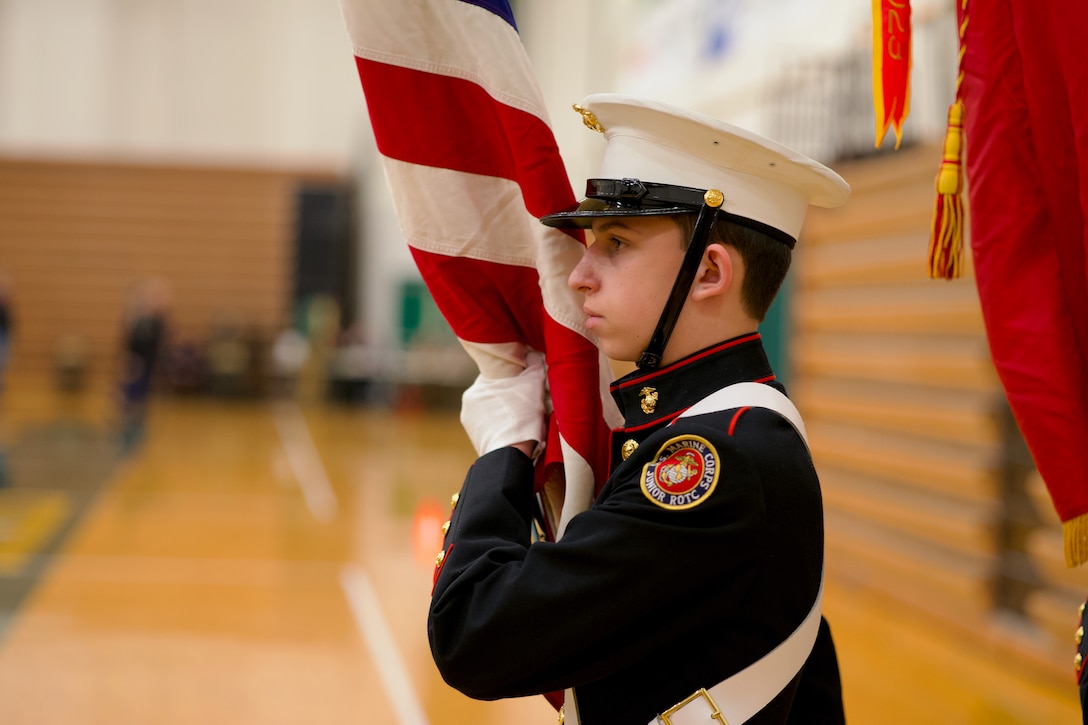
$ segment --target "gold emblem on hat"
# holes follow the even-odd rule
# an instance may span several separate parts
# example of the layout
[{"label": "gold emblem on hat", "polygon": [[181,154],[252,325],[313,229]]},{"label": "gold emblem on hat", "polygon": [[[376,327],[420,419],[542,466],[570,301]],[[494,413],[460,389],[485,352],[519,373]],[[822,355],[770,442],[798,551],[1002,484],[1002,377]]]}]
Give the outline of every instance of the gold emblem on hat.
[{"label": "gold emblem on hat", "polygon": [[720,190],[714,189],[709,189],[704,195],[704,201],[706,205],[715,208],[721,207],[724,202],[724,195]]},{"label": "gold emblem on hat", "polygon": [[595,114],[579,104],[575,104],[571,107],[582,116],[583,123],[588,129],[602,133],[604,133],[604,129],[599,122]]},{"label": "gold emblem on hat", "polygon": [[628,439],[623,445],[621,449],[621,454],[623,461],[629,458],[639,446],[638,442],[633,439]]},{"label": "gold emblem on hat", "polygon": [[654,387],[646,387],[641,390],[639,394],[641,398],[641,408],[644,413],[649,414],[654,413],[659,397],[658,393]]}]

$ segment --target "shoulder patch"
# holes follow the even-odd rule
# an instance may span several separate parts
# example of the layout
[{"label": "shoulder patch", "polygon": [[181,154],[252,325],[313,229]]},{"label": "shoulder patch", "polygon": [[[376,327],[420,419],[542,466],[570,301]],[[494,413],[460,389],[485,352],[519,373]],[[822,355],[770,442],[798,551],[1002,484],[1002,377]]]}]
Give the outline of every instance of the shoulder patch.
[{"label": "shoulder patch", "polygon": [[641,478],[641,488],[645,496],[656,505],[671,510],[681,510],[695,507],[708,498],[715,488],[719,478],[718,455],[710,442],[699,436],[687,435],[672,438],[664,444],[655,457],[655,461],[643,467]]}]

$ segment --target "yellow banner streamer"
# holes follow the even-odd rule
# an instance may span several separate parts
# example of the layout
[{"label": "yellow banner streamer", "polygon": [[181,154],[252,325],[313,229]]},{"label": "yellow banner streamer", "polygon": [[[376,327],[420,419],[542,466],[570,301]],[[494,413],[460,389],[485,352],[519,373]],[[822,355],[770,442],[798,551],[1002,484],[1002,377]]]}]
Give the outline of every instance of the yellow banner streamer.
[{"label": "yellow banner streamer", "polygon": [[876,128],[876,147],[880,147],[890,127],[894,128],[896,135],[896,149],[900,146],[902,139],[902,126],[909,112],[910,97],[911,43],[911,12],[909,0],[873,0],[873,93]]}]

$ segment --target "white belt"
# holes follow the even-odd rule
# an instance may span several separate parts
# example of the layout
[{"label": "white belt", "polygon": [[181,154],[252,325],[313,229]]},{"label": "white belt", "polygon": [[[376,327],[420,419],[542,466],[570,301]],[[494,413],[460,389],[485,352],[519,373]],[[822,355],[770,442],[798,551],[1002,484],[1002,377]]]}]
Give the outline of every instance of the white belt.
[{"label": "white belt", "polygon": [[684,418],[746,406],[767,408],[776,412],[791,423],[807,446],[808,444],[807,433],[800,413],[789,398],[771,386],[760,383],[737,383],[710,394],[685,411],[679,418]]},{"label": "white belt", "polygon": [[[820,588],[812,609],[801,624],[790,636],[764,657],[710,689],[701,689],[652,720],[648,725],[706,725],[715,721],[724,725],[741,725],[771,702],[793,679],[807,660],[815,643],[821,619],[823,588],[822,575]],[[761,383],[737,383],[711,394],[684,412],[681,418],[747,406],[767,408],[778,413],[792,424],[807,446],[807,434],[799,412],[787,397],[772,387]],[[566,725],[580,725],[573,689],[565,690],[564,712]]]},{"label": "white belt", "polygon": [[[655,718],[649,725],[705,725],[714,721],[728,725],[742,725],[771,702],[795,677],[809,657],[818,634],[822,611],[823,579],[821,575],[820,588],[812,609],[798,628],[784,641],[761,659],[708,690],[701,689]],[[762,407],[774,410],[791,423],[807,446],[807,433],[799,412],[787,397],[772,387],[759,383],[739,383],[727,387],[708,396],[687,410],[680,418],[746,406]]]},{"label": "white belt", "polygon": [[741,725],[765,707],[792,681],[808,658],[816,641],[821,621],[823,585],[822,579],[820,589],[811,611],[799,627],[785,640],[769,653],[751,665],[709,689],[701,689],[652,720],[649,725],[705,725],[716,722],[726,725]]}]

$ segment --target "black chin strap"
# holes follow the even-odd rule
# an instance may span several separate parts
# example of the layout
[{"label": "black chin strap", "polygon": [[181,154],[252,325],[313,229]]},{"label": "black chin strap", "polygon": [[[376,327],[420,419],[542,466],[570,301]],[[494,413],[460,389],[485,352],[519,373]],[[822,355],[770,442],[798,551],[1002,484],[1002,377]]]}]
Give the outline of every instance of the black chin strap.
[{"label": "black chin strap", "polygon": [[698,270],[720,207],[723,202],[722,193],[716,190],[709,190],[704,197],[704,204],[700,207],[694,229],[675,281],[649,344],[641,355],[637,365],[639,369],[653,370],[659,366],[666,346],[675,326]]}]

